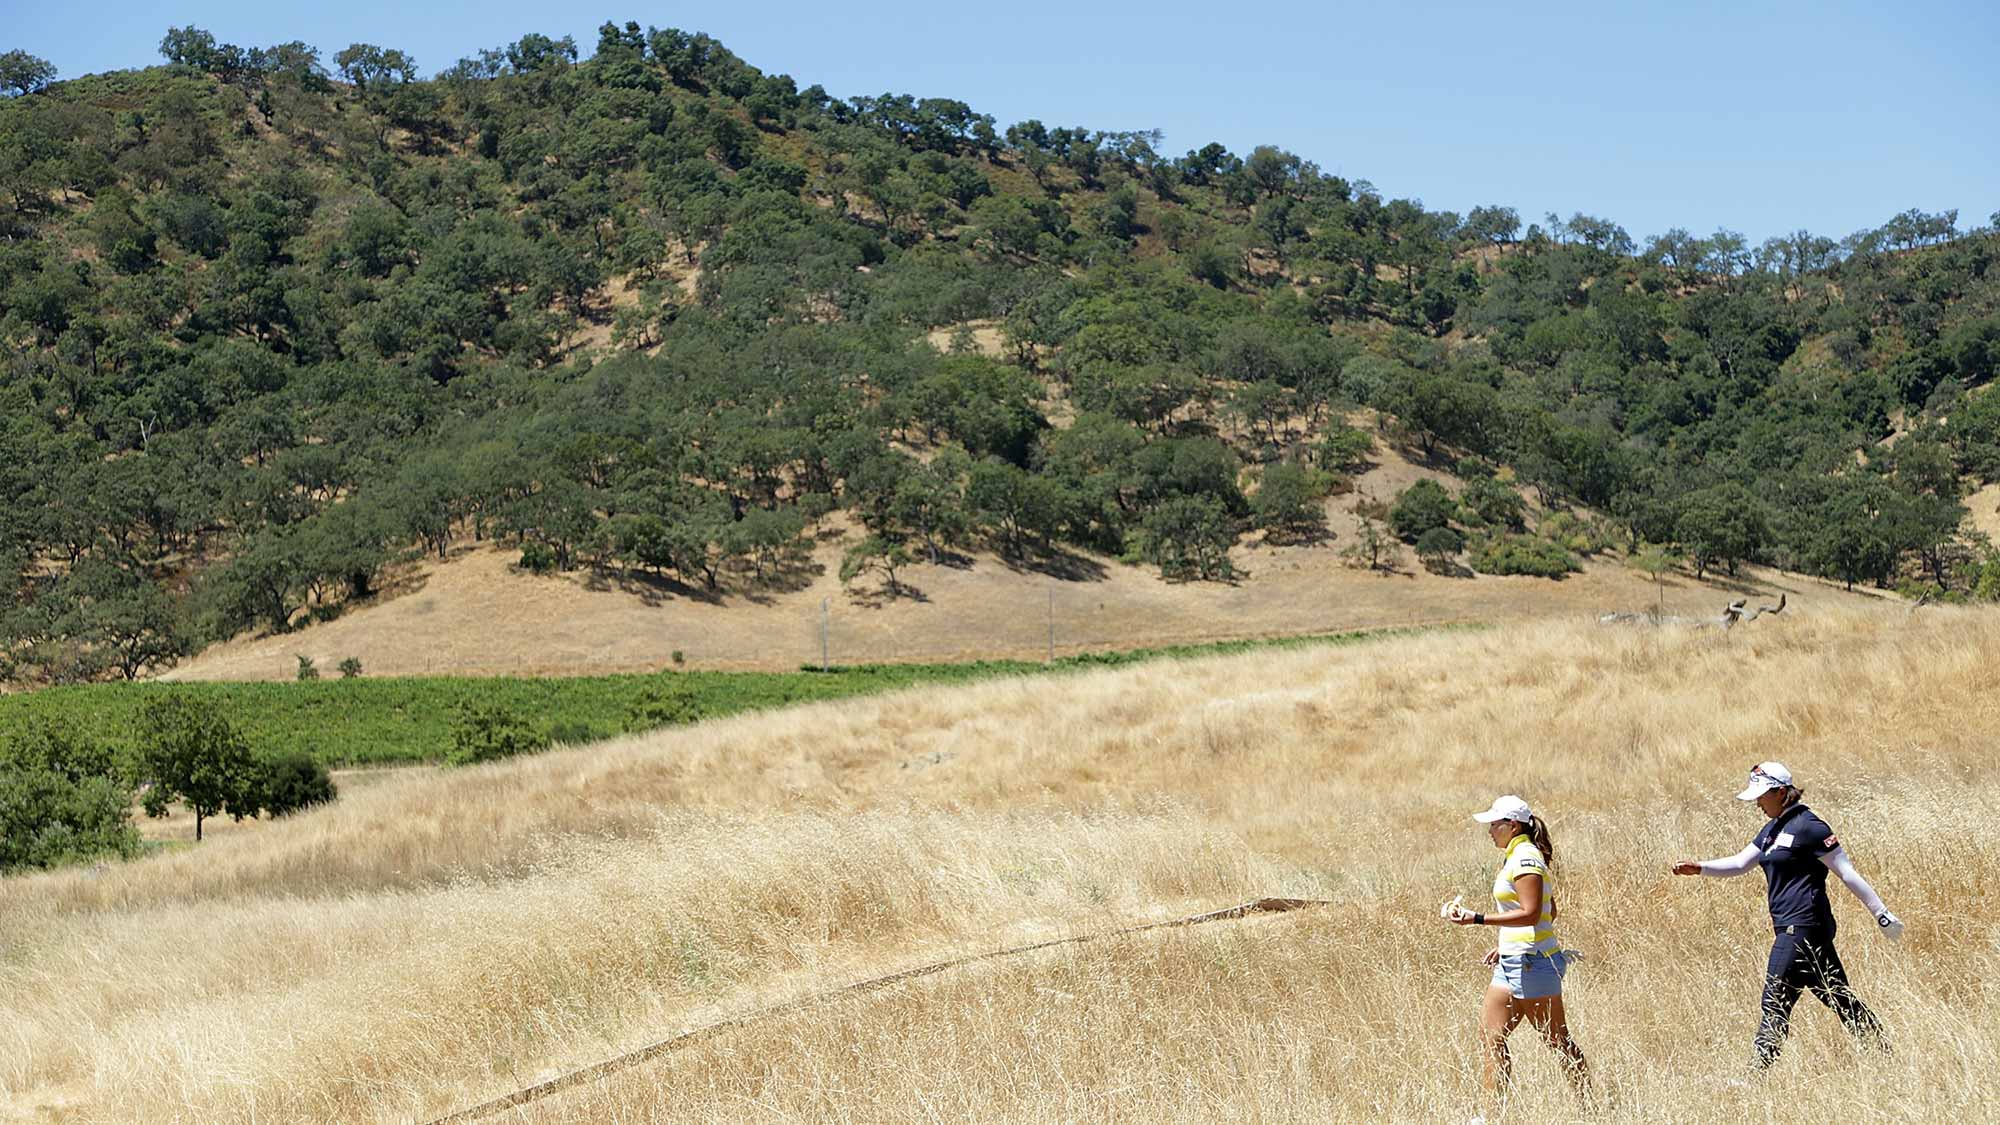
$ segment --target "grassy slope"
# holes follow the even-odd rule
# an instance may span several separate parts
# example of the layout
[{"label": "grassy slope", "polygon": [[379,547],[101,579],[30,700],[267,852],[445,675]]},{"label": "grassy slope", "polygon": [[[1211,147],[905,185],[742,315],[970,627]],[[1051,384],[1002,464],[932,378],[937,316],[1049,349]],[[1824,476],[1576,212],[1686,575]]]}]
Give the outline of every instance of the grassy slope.
[{"label": "grassy slope", "polygon": [[[1082,676],[1000,681],[800,707],[471,770],[385,780],[322,812],[108,871],[58,873],[0,882],[0,1006],[13,1032],[0,1045],[0,1099],[24,1113],[64,1105],[86,1120],[423,1119],[716,1016],[947,954],[1281,892],[1333,898],[1339,909],[1072,950],[928,980],[740,1031],[523,1115],[528,1120],[791,1118],[1463,1119],[1477,1108],[1472,1026],[1481,939],[1435,921],[1440,898],[1482,895],[1495,856],[1466,815],[1501,791],[1521,791],[1549,813],[1557,841],[1565,939],[1592,954],[1570,985],[1572,1018],[1620,1120],[1836,1119],[1863,1107],[1912,1120],[1975,1117],[2000,1098],[1999,948],[1978,923],[1998,906],[2000,776],[1987,744],[2000,714],[1987,683],[2000,651],[2000,619],[1968,611],[1887,609],[1792,615],[1729,634],[1555,624],[1130,666]],[[1728,1089],[1746,1054],[1767,931],[1755,882],[1671,880],[1668,859],[1734,851],[1756,820],[1730,797],[1748,763],[1785,759],[1912,932],[1900,949],[1879,941],[1846,893],[1835,891],[1850,971],[1899,1044],[1891,1059],[1853,1057],[1829,1015],[1806,1004],[1773,1100]],[[1523,1036],[1516,1113],[1537,1120],[1575,1115],[1548,1059]]]}]

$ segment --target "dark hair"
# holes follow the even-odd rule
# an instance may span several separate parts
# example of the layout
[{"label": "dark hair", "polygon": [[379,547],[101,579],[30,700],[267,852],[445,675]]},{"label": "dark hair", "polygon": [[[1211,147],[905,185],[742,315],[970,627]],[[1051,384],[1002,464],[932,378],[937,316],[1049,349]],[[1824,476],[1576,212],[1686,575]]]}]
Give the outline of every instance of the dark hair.
[{"label": "dark hair", "polygon": [[1541,852],[1545,860],[1552,865],[1554,861],[1553,845],[1546,823],[1536,816],[1532,815],[1526,829],[1532,844]]}]

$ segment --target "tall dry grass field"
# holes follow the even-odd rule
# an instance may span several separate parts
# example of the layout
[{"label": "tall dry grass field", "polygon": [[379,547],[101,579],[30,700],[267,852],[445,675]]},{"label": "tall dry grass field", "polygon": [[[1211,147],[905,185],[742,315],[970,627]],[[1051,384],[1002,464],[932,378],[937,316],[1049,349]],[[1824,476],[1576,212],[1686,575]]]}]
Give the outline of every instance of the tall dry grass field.
[{"label": "tall dry grass field", "polygon": [[[502,1120],[1461,1120],[1482,1109],[1473,1026],[1491,933],[1444,926],[1436,905],[1456,892],[1482,900],[1499,857],[1468,813],[1513,790],[1545,809],[1556,838],[1563,938],[1589,955],[1567,986],[1574,1030],[1597,1070],[1603,1120],[1694,1121],[1990,1118],[2000,1111],[2000,768],[1999,617],[1945,609],[1817,615],[1803,607],[1728,634],[1550,624],[921,691],[737,719],[472,770],[397,778],[355,791],[334,807],[102,873],[67,872],[0,882],[0,1097],[21,1119],[155,1121],[424,1120],[699,1024],[943,957],[1191,912],[1269,894],[1330,898],[1330,908],[1060,947],[795,1009],[503,1116]],[[1764,1083],[1741,1089],[1768,941],[1760,880],[1673,879],[1670,859],[1734,853],[1761,823],[1733,794],[1754,761],[1784,759],[1910,931],[1893,947],[1836,884],[1849,972],[1895,1038],[1892,1057],[1856,1051],[1827,1012],[1805,999],[1788,1055]],[[1509,1121],[1582,1117],[1548,1054],[1522,1030]]]}]

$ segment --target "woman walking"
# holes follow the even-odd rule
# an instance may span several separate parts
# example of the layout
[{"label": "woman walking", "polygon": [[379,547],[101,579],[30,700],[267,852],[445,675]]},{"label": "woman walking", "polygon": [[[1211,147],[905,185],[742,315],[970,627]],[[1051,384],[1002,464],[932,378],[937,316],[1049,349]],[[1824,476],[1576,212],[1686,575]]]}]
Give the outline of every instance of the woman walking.
[{"label": "woman walking", "polygon": [[1569,1034],[1561,989],[1567,959],[1555,936],[1556,905],[1552,871],[1553,848],[1547,827],[1519,796],[1498,797],[1490,809],[1473,817],[1486,826],[1490,840],[1506,854],[1493,884],[1494,913],[1468,911],[1456,901],[1446,905],[1442,916],[1457,925],[1498,926],[1498,946],[1484,958],[1494,969],[1481,1009],[1481,1038],[1487,1086],[1496,1097],[1504,1093],[1512,1074],[1507,1037],[1524,1018],[1540,1032],[1562,1061],[1567,1078],[1581,1095],[1589,1091],[1589,1069],[1584,1055]]},{"label": "woman walking", "polygon": [[1776,938],[1767,963],[1755,1049],[1755,1068],[1765,1069],[1778,1058],[1789,1030],[1791,1012],[1802,990],[1810,990],[1858,1039],[1887,1049],[1879,1021],[1853,992],[1834,944],[1836,927],[1825,883],[1831,870],[1875,917],[1878,927],[1890,940],[1900,940],[1904,927],[1854,867],[1831,828],[1805,804],[1789,770],[1778,762],[1763,762],[1750,771],[1749,784],[1737,798],[1755,803],[1768,820],[1746,848],[1731,858],[1676,862],[1671,869],[1675,875],[1739,876],[1761,865],[1767,880],[1767,900]]}]

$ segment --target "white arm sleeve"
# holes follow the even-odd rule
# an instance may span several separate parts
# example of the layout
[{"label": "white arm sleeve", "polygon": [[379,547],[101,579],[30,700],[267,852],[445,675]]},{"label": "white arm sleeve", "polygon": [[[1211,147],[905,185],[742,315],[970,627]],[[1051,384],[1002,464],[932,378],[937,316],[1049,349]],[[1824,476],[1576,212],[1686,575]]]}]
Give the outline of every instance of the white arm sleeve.
[{"label": "white arm sleeve", "polygon": [[1848,888],[1872,915],[1880,916],[1887,907],[1854,866],[1842,847],[1836,847],[1833,851],[1822,857],[1822,861]]},{"label": "white arm sleeve", "polygon": [[1733,877],[1743,875],[1755,867],[1760,853],[1755,846],[1746,846],[1742,851],[1729,858],[1700,861],[1701,875],[1715,877]]}]

